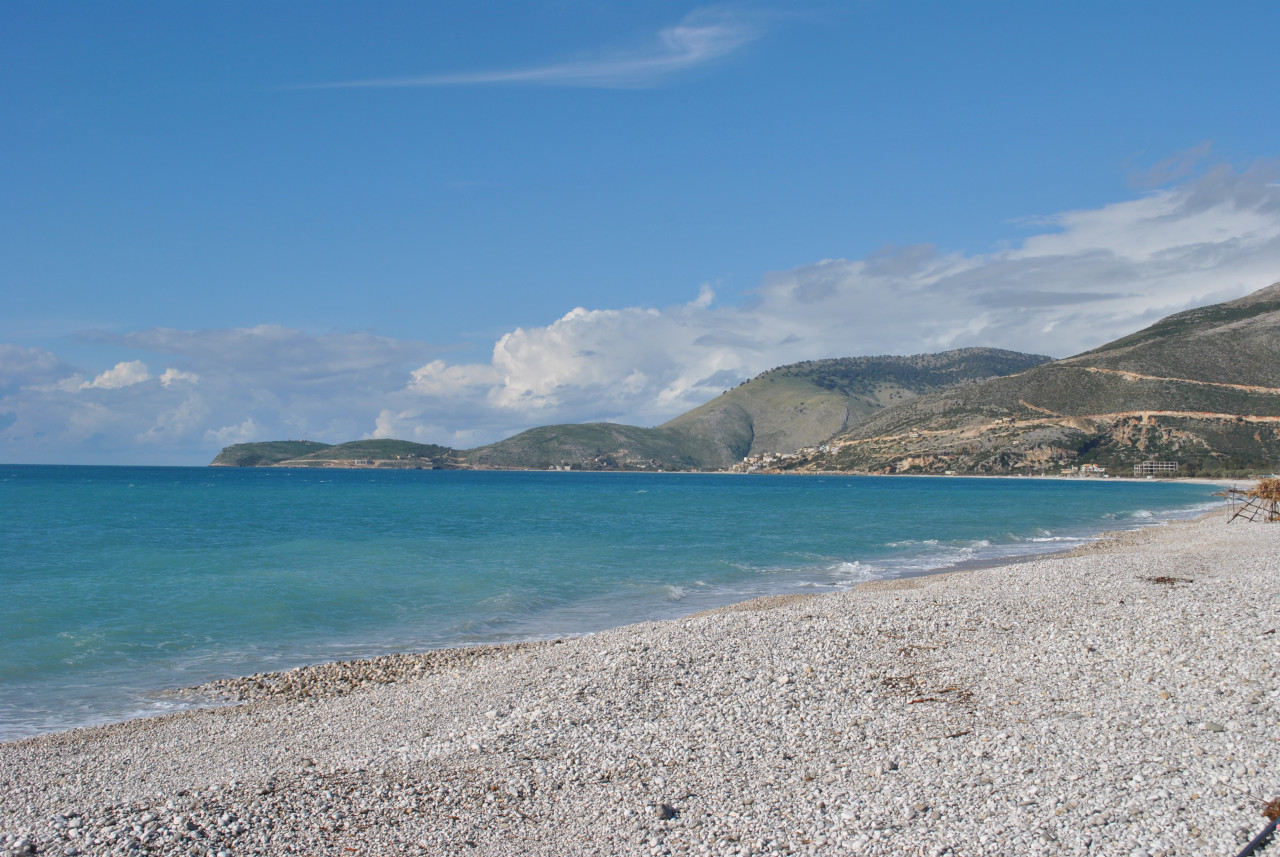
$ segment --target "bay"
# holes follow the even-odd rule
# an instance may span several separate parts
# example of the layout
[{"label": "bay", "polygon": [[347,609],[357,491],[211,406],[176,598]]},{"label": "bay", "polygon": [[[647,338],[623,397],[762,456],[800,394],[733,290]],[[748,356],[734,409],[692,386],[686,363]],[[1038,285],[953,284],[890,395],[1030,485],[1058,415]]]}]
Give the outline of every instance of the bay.
[{"label": "bay", "polygon": [[1105,530],[1130,528],[1197,514],[1217,504],[1212,485],[1108,480],[353,470],[0,466],[0,740],[172,710],[182,704],[155,692],[235,675],[400,651],[581,634],[630,622],[669,618],[763,594],[831,591],[871,580],[1070,547]]}]

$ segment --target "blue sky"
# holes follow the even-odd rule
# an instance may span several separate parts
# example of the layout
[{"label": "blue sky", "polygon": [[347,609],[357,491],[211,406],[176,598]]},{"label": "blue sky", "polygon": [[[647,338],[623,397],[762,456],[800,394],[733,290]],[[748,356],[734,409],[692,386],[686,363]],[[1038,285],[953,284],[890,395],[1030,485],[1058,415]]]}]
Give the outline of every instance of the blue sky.
[{"label": "blue sky", "polygon": [[761,371],[792,360],[989,345],[1067,356],[1190,305],[1234,297],[1280,279],[1279,133],[1273,52],[1280,21],[1276,3],[486,3],[7,3],[0,10],[0,461],[204,464],[225,443],[298,436],[331,441],[382,435],[471,447],[541,423],[603,419],[654,425]]}]

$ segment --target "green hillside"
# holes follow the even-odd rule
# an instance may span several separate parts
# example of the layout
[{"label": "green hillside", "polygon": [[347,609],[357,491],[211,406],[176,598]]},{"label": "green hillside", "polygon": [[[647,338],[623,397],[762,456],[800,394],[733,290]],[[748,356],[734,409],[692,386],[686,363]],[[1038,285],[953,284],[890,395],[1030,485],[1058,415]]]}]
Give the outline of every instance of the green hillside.
[{"label": "green hillside", "polygon": [[567,465],[577,469],[726,469],[750,455],[772,452],[790,452],[820,443],[893,403],[954,384],[967,383],[1041,364],[1051,358],[994,349],[974,348],[929,355],[863,357],[807,361],[767,371],[693,410],[653,429],[602,423],[539,427],[464,454],[467,462],[478,467],[542,469]]},{"label": "green hillside", "polygon": [[574,469],[605,470],[683,470],[703,468],[704,458],[698,454],[698,444],[677,432],[607,423],[538,426],[497,443],[471,450],[464,454],[466,462],[473,467],[489,469],[545,469],[568,466]]},{"label": "green hillside", "polygon": [[369,439],[349,442],[329,447],[305,456],[300,456],[297,460],[325,460],[342,461],[362,459],[385,460],[435,460],[446,459],[454,454],[454,450],[443,446],[390,439]]},{"label": "green hillside", "polygon": [[890,472],[1042,472],[1088,463],[1106,466],[1119,476],[1130,472],[1133,464],[1150,460],[1176,461],[1184,474],[1248,468],[1273,469],[1280,461],[1280,287],[1279,283],[1238,300],[1175,314],[1141,331],[1085,353],[1010,376],[946,390],[895,405],[836,437],[831,453],[788,462],[788,467]]},{"label": "green hillside", "polygon": [[211,461],[211,466],[233,466],[246,467],[269,466],[285,460],[306,456],[330,448],[329,444],[303,440],[298,441],[287,440],[236,444],[225,448]]},{"label": "green hillside", "polygon": [[1280,309],[1280,282],[1234,301],[1198,308],[1172,315],[1143,330],[1063,362],[1127,370],[1133,372],[1232,384],[1277,386],[1277,373],[1280,366],[1280,339],[1276,335],[1276,319]]},{"label": "green hillside", "polygon": [[774,369],[665,424],[662,428],[679,430],[713,445],[715,467],[727,467],[747,456],[791,452],[819,444],[890,406],[936,390],[1021,371],[1049,361],[1050,357],[986,348],[968,348],[933,354],[847,358],[807,361]]},{"label": "green hillside", "polygon": [[287,466],[294,467],[349,466],[357,462],[374,462],[373,466],[409,468],[458,467],[456,452],[448,447],[388,439],[371,439],[333,445],[310,441],[274,441],[239,444],[223,449],[210,466]]}]

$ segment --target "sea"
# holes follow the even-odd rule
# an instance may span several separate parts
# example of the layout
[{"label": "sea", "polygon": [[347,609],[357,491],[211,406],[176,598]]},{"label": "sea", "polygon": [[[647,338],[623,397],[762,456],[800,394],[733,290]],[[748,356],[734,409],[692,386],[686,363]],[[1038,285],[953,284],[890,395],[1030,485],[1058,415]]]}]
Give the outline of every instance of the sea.
[{"label": "sea", "polygon": [[1091,479],[736,475],[710,474],[51,466],[0,465],[0,740],[172,711],[196,703],[164,692],[220,678],[404,651],[581,635],[630,623],[671,618],[760,595],[845,590],[863,582],[1067,549],[1109,530],[1131,529],[1199,515],[1221,503],[1212,485]]}]

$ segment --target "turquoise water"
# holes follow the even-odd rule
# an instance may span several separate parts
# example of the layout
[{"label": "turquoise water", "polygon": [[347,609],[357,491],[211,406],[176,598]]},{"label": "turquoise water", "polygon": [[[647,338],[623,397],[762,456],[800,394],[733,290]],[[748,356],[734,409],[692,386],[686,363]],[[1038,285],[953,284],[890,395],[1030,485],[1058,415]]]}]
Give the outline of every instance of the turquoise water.
[{"label": "turquoise water", "polygon": [[1211,485],[1016,479],[732,476],[728,475],[14,466],[0,467],[0,739],[166,711],[179,703],[150,696],[157,690],[299,664],[470,643],[571,635],[646,619],[671,617],[758,595],[832,589],[962,562],[1062,549],[1105,529],[1132,527],[1200,512],[1214,503]]}]

